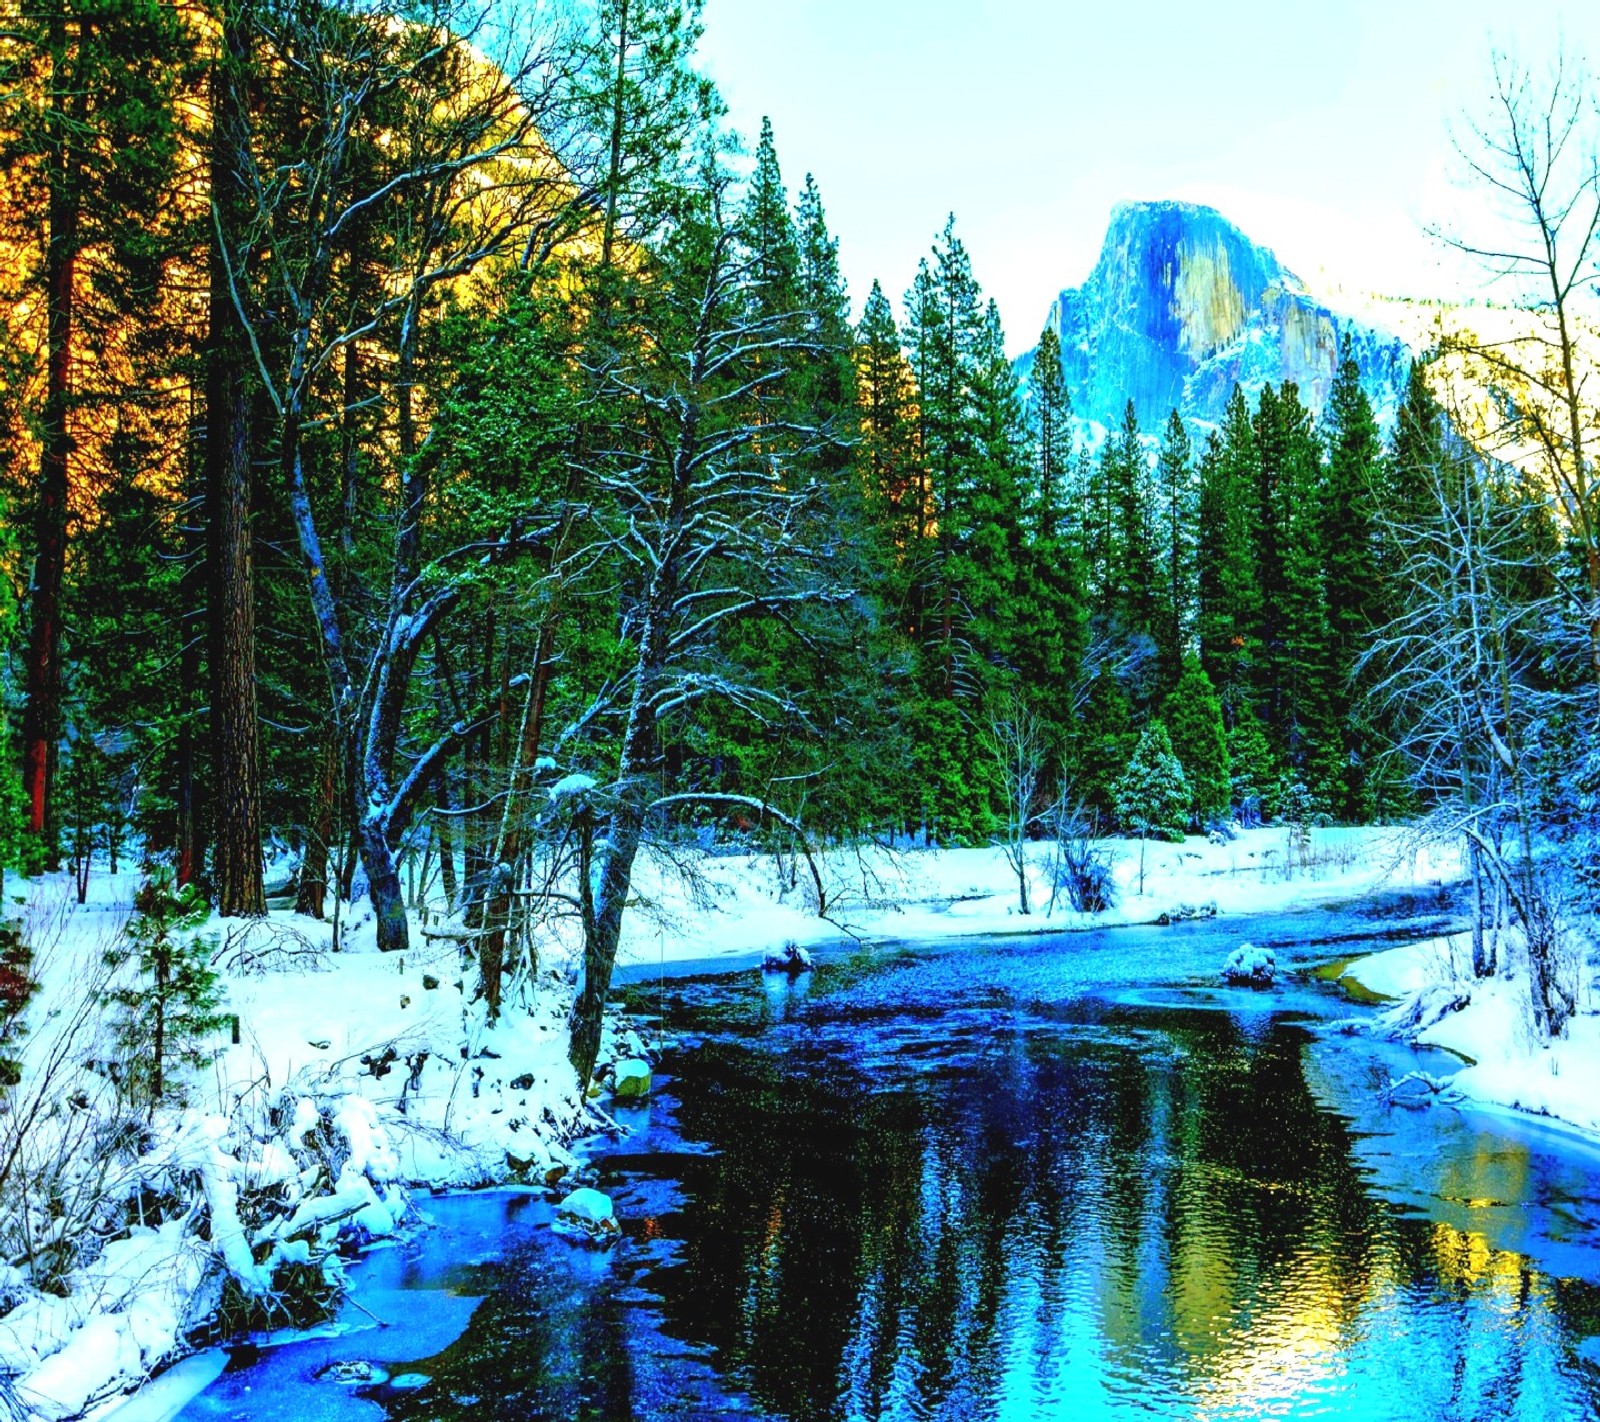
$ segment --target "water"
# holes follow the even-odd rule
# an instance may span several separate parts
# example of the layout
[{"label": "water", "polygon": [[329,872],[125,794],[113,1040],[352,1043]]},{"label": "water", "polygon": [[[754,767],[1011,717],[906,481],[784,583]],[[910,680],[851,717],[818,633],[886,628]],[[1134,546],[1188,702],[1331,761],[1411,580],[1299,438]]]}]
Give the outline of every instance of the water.
[{"label": "water", "polygon": [[[1215,988],[1210,974],[1242,936],[1276,944],[1281,962],[1305,963],[1423,931],[1431,904],[1036,939],[838,954],[792,987],[754,974],[634,980],[627,994],[686,1038],[662,1065],[655,1101],[627,1117],[636,1134],[602,1154],[600,1169],[626,1223],[624,1244],[600,1256],[551,1235],[546,1201],[506,1191],[428,1201],[435,1229],[360,1266],[356,1302],[393,1325],[381,1330],[347,1307],[341,1335],[238,1356],[228,1372],[185,1411],[188,1418],[595,1418],[988,1419],[1353,1417],[1379,1419],[1596,1418],[1600,1408],[1600,1152],[1533,1122],[1378,1106],[1373,1087],[1420,1059],[1322,1030],[1350,1007],[1309,982],[1264,994]],[[360,1388],[315,1380],[329,1361],[371,1359],[409,1385]]]}]

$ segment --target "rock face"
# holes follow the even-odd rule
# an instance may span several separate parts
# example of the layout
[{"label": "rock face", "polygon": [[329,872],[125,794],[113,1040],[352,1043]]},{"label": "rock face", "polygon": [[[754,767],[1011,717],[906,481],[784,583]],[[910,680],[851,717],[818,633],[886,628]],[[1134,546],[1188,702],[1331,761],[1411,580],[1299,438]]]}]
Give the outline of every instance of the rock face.
[{"label": "rock face", "polygon": [[[1381,424],[1390,421],[1401,397],[1411,356],[1403,341],[1345,318],[1317,302],[1273,253],[1252,243],[1237,227],[1212,208],[1176,202],[1123,203],[1114,210],[1100,258],[1082,286],[1061,292],[1045,322],[1057,331],[1074,410],[1080,420],[1112,431],[1120,424],[1127,401],[1133,399],[1143,431],[1157,435],[1172,408],[1199,426],[1217,425],[1236,382],[1253,402],[1262,385],[1293,381],[1314,414],[1320,412],[1332,386],[1342,339],[1348,333]],[[1031,351],[1017,362],[1024,378],[1033,364]]]}]

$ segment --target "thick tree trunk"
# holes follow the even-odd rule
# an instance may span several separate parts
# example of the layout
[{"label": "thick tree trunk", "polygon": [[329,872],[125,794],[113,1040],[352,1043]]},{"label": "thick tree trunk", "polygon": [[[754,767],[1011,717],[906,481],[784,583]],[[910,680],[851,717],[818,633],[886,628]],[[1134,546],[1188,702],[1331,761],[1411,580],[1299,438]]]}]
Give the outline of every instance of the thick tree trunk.
[{"label": "thick tree trunk", "polygon": [[[46,383],[38,486],[34,513],[35,557],[31,591],[23,730],[24,788],[28,799],[30,830],[44,841],[46,862],[52,867],[58,862],[52,795],[60,715],[62,607],[68,519],[68,463],[72,444],[68,422],[74,334],[75,288],[80,222],[77,191],[82,178],[68,118],[57,106],[72,101],[68,93],[57,93],[50,98],[48,229],[45,268],[46,330]],[[51,44],[58,58],[66,54],[67,40],[64,18],[58,17],[51,24]]]},{"label": "thick tree trunk", "polygon": [[[202,738],[198,733],[203,692],[202,641],[205,635],[206,619],[203,590],[206,573],[203,532],[195,527],[193,514],[186,522],[184,541],[184,568],[180,579],[181,615],[179,674],[183,713],[179,723],[175,750],[176,770],[175,838],[176,882],[181,888],[205,873],[205,840],[197,762]],[[203,508],[203,438],[196,419],[193,442],[195,470],[190,479]]]},{"label": "thick tree trunk", "polygon": [[[257,715],[250,507],[250,401],[246,344],[229,279],[228,259],[214,235],[210,263],[206,449],[211,709],[214,823],[214,885],[217,909],[224,917],[264,914],[259,807],[259,737]],[[239,190],[237,152],[245,139],[244,38],[231,10],[225,20],[222,54],[213,72],[212,192],[223,236],[237,232],[244,195]]]},{"label": "thick tree trunk", "polygon": [[384,952],[404,952],[408,946],[408,925],[401,881],[394,853],[389,843],[386,824],[374,818],[363,816],[357,828],[362,862],[368,877],[369,894],[376,918],[377,947]]}]

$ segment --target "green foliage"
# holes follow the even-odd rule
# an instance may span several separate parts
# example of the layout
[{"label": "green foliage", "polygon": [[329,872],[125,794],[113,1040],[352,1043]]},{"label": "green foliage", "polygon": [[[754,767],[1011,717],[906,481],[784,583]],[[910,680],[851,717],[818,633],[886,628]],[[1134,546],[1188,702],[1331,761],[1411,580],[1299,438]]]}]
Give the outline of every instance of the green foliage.
[{"label": "green foliage", "polygon": [[1235,719],[1226,736],[1231,783],[1231,796],[1246,824],[1272,818],[1277,809],[1280,771],[1260,719],[1247,702],[1235,711]]},{"label": "green foliage", "polygon": [[1220,701],[1206,673],[1197,662],[1191,661],[1164,705],[1162,715],[1169,732],[1173,751],[1181,764],[1190,789],[1189,814],[1191,823],[1203,827],[1227,816],[1232,796],[1231,770]]},{"label": "green foliage", "polygon": [[1108,819],[1115,813],[1115,787],[1137,742],[1130,701],[1113,672],[1103,667],[1090,684],[1083,711],[1076,728],[1074,755],[1074,790],[1078,799],[1091,811]]},{"label": "green foliage", "polygon": [[123,1055],[125,1082],[155,1110],[172,1086],[175,1068],[204,1064],[212,1056],[205,1042],[227,1024],[217,974],[211,966],[214,941],[195,932],[207,919],[209,908],[195,885],[176,886],[170,869],[157,868],[137,892],[125,942],[110,954],[112,966],[132,971],[135,981],[111,990],[110,1001],[118,1010],[116,1028]]},{"label": "green foliage", "polygon": [[1182,835],[1188,818],[1193,794],[1182,765],[1175,754],[1165,724],[1154,720],[1142,733],[1125,770],[1113,787],[1115,813],[1119,822],[1142,838],[1151,834]]}]

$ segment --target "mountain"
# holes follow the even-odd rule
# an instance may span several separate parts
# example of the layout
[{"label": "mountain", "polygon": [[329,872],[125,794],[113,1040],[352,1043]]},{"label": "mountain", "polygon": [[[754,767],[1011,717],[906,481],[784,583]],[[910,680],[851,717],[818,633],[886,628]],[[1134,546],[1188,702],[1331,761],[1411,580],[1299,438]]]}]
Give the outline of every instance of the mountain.
[{"label": "mountain", "polygon": [[[1133,399],[1143,430],[1156,432],[1173,408],[1200,426],[1217,425],[1236,382],[1253,401],[1263,384],[1296,383],[1307,406],[1318,413],[1331,389],[1343,337],[1349,335],[1379,421],[1389,422],[1402,395],[1412,353],[1404,342],[1320,304],[1272,252],[1255,244],[1215,209],[1176,201],[1121,204],[1114,210],[1100,256],[1082,286],[1061,292],[1045,322],[1057,330],[1074,411],[1081,420],[1110,430],[1120,423],[1127,400]],[[1031,351],[1016,363],[1025,379],[1034,357]]]}]

